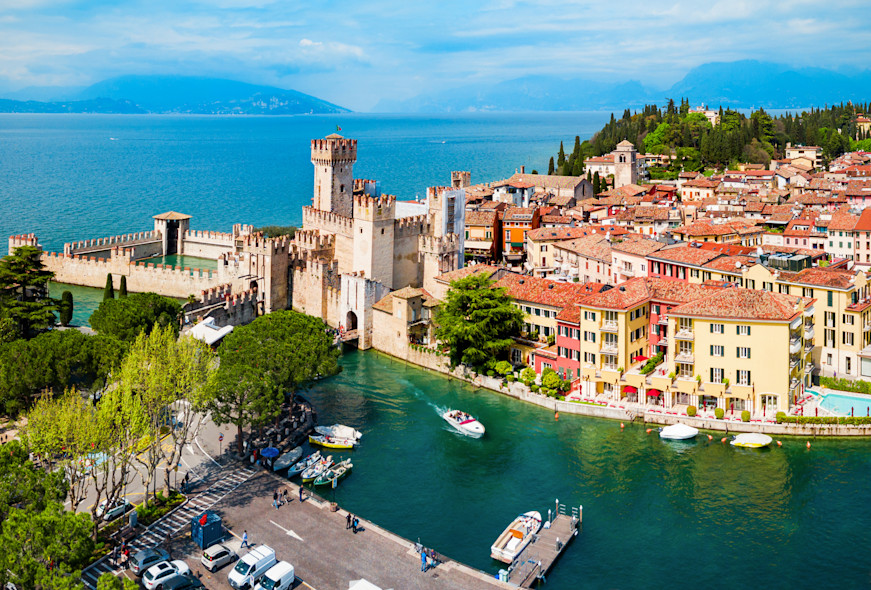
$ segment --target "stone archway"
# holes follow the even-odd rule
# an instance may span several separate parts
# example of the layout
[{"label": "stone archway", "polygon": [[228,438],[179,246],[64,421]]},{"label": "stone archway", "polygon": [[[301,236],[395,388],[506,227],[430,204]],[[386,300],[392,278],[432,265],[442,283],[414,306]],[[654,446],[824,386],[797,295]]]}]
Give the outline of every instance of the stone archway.
[{"label": "stone archway", "polygon": [[358,324],[357,314],[353,311],[348,311],[345,322],[345,330],[348,331],[357,330]]}]

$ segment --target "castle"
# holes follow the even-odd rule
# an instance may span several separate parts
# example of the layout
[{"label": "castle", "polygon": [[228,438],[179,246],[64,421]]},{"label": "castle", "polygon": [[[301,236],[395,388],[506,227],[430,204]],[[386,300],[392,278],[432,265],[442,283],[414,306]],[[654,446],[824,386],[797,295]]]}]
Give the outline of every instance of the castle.
[{"label": "castle", "polygon": [[[465,199],[465,188],[469,183],[469,172],[452,172],[452,187],[429,187],[425,201],[398,201],[394,195],[382,194],[379,181],[353,179],[353,166],[357,158],[357,141],[334,134],[311,141],[311,160],[314,167],[313,205],[303,207],[303,224],[294,237],[265,238],[248,225],[236,224],[230,233],[189,230],[190,216],[172,211],[154,216],[153,231],[65,244],[63,253],[43,253],[42,261],[59,282],[102,288],[109,273],[117,278],[124,274],[129,291],[152,291],[177,298],[196,297],[184,307],[190,318],[214,317],[219,324],[242,324],[263,313],[292,308],[323,319],[332,327],[342,327],[347,339],[356,339],[360,348],[372,347],[372,305],[391,291],[411,286],[431,290],[435,276],[463,266]],[[215,271],[151,263],[153,257],[175,254],[215,260]],[[28,234],[9,237],[9,252],[21,245],[39,245],[35,235]]]}]

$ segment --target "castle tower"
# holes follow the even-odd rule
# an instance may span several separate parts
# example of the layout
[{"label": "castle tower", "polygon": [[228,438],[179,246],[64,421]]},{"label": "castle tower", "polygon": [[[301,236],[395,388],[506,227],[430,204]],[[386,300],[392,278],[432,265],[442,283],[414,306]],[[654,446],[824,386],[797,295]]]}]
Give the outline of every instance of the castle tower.
[{"label": "castle tower", "polygon": [[616,150],[612,153],[614,157],[615,168],[614,185],[614,189],[628,185],[637,183],[637,152],[633,144],[627,140],[623,140],[617,145]]},{"label": "castle tower", "polygon": [[403,287],[406,285],[393,286],[394,245],[395,196],[385,195],[376,198],[364,194],[354,196],[353,219],[353,272],[362,272],[365,278],[379,282],[389,289]]},{"label": "castle tower", "polygon": [[353,217],[353,165],[356,160],[358,141],[344,138],[337,134],[330,134],[325,139],[311,140],[311,161],[314,166],[314,186],[313,207],[320,210],[332,212],[345,217]]},{"label": "castle tower", "polygon": [[471,171],[451,171],[451,184],[452,188],[465,188],[471,185]]}]

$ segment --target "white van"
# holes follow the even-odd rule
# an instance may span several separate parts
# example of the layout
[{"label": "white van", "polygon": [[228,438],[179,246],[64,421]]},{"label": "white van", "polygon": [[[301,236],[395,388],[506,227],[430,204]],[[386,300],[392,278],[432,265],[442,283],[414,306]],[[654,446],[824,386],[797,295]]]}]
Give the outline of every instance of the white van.
[{"label": "white van", "polygon": [[281,561],[273,566],[261,577],[254,590],[288,590],[292,586],[295,579],[294,568],[291,564],[285,561]]},{"label": "white van", "polygon": [[274,550],[266,545],[261,545],[251,550],[238,561],[233,569],[228,576],[228,580],[231,586],[237,590],[246,590],[253,587],[256,580],[276,564],[276,559]]}]

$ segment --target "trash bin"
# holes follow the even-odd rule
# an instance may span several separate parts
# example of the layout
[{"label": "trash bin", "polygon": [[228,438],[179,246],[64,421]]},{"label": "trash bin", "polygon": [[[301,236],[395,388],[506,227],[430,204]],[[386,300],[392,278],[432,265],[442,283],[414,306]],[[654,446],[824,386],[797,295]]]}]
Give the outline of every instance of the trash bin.
[{"label": "trash bin", "polygon": [[205,549],[218,542],[224,537],[222,521],[221,517],[212,511],[205,511],[192,518],[191,525],[191,538],[201,549]]}]

